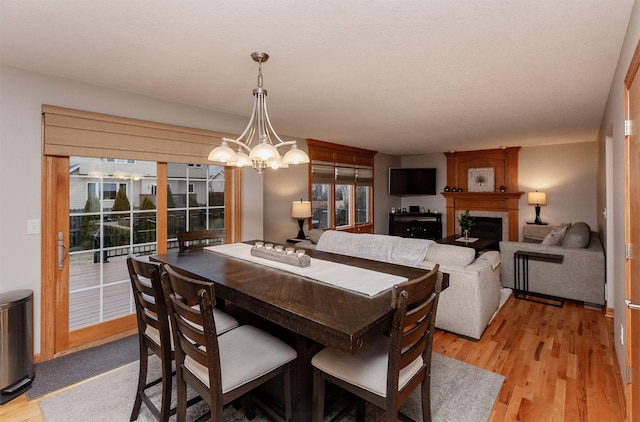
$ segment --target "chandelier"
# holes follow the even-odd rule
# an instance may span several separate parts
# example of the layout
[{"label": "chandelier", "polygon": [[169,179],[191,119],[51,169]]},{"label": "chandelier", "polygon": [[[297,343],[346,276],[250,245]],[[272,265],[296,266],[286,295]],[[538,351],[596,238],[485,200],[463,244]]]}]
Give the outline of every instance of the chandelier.
[{"label": "chandelier", "polygon": [[[238,138],[234,139],[223,137],[221,144],[210,152],[208,157],[210,161],[220,162],[226,165],[241,167],[252,166],[261,174],[265,168],[286,168],[291,164],[309,163],[309,157],[305,152],[297,148],[297,141],[283,141],[274,130],[268,116],[266,100],[267,90],[263,88],[262,63],[268,61],[269,55],[263,52],[255,52],[250,55],[259,65],[257,87],[253,90],[254,104],[250,119],[246,128]],[[291,146],[290,150],[282,156],[279,149],[285,146]],[[232,149],[229,144],[235,146],[237,150]]]}]

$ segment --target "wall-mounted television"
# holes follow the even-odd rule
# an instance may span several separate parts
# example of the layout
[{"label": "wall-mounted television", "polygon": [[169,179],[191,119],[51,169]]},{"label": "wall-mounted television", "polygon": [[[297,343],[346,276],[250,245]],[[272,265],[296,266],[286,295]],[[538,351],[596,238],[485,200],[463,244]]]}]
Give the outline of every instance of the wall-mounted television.
[{"label": "wall-mounted television", "polygon": [[389,195],[401,196],[406,195],[436,195],[436,168],[389,168]]}]

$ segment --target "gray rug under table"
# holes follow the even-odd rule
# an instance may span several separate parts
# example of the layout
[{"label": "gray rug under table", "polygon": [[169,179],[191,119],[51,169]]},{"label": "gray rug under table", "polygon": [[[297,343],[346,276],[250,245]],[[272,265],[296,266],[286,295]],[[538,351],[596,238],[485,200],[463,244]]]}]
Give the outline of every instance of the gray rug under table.
[{"label": "gray rug under table", "polygon": [[[74,387],[44,399],[39,402],[44,422],[99,422],[128,421],[133,403],[137,383],[138,361],[84,382]],[[432,415],[434,422],[443,421],[474,422],[487,421],[504,380],[503,376],[439,354],[434,353],[432,360]],[[402,407],[401,412],[417,421],[422,421],[418,388]],[[247,421],[242,410],[237,411],[231,405],[224,412],[225,421],[238,422]],[[208,411],[208,406],[202,402],[194,406],[190,407],[187,420],[192,420]],[[383,414],[381,410],[368,405],[366,412],[366,421],[375,421],[382,420]],[[155,422],[155,419],[144,405],[137,421],[144,422]],[[160,373],[159,360],[151,358],[149,380]],[[257,408],[255,422],[269,421]],[[159,403],[160,385],[151,395]],[[355,420],[353,413],[346,420],[350,421]]]}]

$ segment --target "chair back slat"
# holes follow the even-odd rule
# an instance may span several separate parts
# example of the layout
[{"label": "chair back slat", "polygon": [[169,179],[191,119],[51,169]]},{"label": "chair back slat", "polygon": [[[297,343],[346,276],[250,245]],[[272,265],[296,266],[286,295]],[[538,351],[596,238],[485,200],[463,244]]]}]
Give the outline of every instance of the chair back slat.
[{"label": "chair back slat", "polygon": [[[213,307],[215,303],[215,294],[213,284],[185,276],[175,271],[169,266],[164,266],[165,271],[162,275],[162,279],[172,324],[174,328],[173,332],[176,345],[175,358],[177,368],[182,368],[187,356],[205,367],[209,367],[210,377],[210,389],[214,392],[213,396],[219,395],[221,398],[221,374],[219,358],[219,350],[215,322],[213,315]],[[193,302],[198,306],[188,306]]]},{"label": "chair back slat", "polygon": [[[394,286],[392,290],[392,306],[395,310],[393,324],[390,332],[389,371],[387,379],[387,402],[396,403],[404,401],[398,399],[410,394],[414,387],[422,381],[430,370],[430,361],[432,349],[432,342],[438,298],[441,289],[442,275],[439,271],[439,267],[437,264],[430,272],[423,276]],[[402,390],[398,390],[398,384],[401,370],[413,363],[418,357],[423,359],[422,368]]]},{"label": "chair back slat", "polygon": [[[385,410],[384,421],[396,421],[400,418],[399,408],[419,386],[423,421],[431,422],[431,362],[435,321],[439,297],[442,286],[443,276],[437,263],[432,270],[422,276],[393,286],[391,297],[391,305],[393,316],[389,336],[381,335],[369,347],[362,358],[348,356],[333,349],[325,349],[317,353],[312,359],[314,369],[313,392],[313,421],[325,421],[325,381],[330,382],[347,391]],[[361,399],[356,410],[356,420],[364,420],[364,406]],[[386,357],[386,366],[380,365]],[[360,374],[369,374],[366,378]],[[386,375],[381,371],[386,368]]]},{"label": "chair back slat", "polygon": [[182,252],[192,249],[198,249],[217,244],[224,244],[226,240],[227,232],[226,228],[218,228],[216,229],[186,231],[179,231],[177,235],[179,247],[179,251]]},{"label": "chair back slat", "polygon": [[[139,334],[146,337],[146,327],[150,326],[156,329],[159,333],[161,342],[165,341],[170,342],[170,329],[167,311],[160,278],[160,265],[134,257],[128,257],[127,262],[137,315]],[[162,314],[164,318],[160,317]],[[154,342],[155,340],[149,339]]]},{"label": "chair back slat", "polygon": [[[130,256],[126,259],[136,310],[140,359],[137,391],[130,419],[132,421],[137,419],[143,403],[148,407],[149,411],[161,421],[168,421],[170,414],[176,410],[171,407],[173,347],[168,313],[161,281],[161,268],[159,264],[138,257]],[[161,376],[156,379],[147,379],[149,351],[153,352],[160,360]],[[158,406],[147,396],[147,390],[160,382],[162,383],[161,397]]]}]

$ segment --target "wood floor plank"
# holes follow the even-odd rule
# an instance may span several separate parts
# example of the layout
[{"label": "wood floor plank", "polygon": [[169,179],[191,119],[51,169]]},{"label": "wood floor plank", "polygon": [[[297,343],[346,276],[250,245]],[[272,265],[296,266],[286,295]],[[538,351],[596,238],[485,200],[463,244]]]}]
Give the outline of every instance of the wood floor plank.
[{"label": "wood floor plank", "polygon": [[613,319],[606,316],[604,311],[584,307],[581,303],[566,301],[562,308],[516,299],[511,296],[477,343],[464,339],[450,340],[455,334],[438,332],[434,341],[434,351],[465,361],[479,355],[472,349],[493,350],[494,356],[485,360],[475,358],[473,363],[488,370],[504,375],[506,379],[499,394],[489,420],[493,422],[506,420],[553,421],[624,421],[624,397],[618,365],[613,346]]},{"label": "wood floor plank", "polygon": [[[515,299],[512,295],[498,313],[479,341],[471,341],[450,333],[437,330],[434,336],[434,351],[503,375],[505,380],[489,418],[490,422],[510,420],[527,421],[556,421],[615,422],[624,420],[625,410],[623,385],[613,345],[613,319],[603,311],[586,308],[580,303],[566,301],[562,308]],[[28,401],[22,396],[0,407],[0,421],[42,422],[38,400]]]}]

